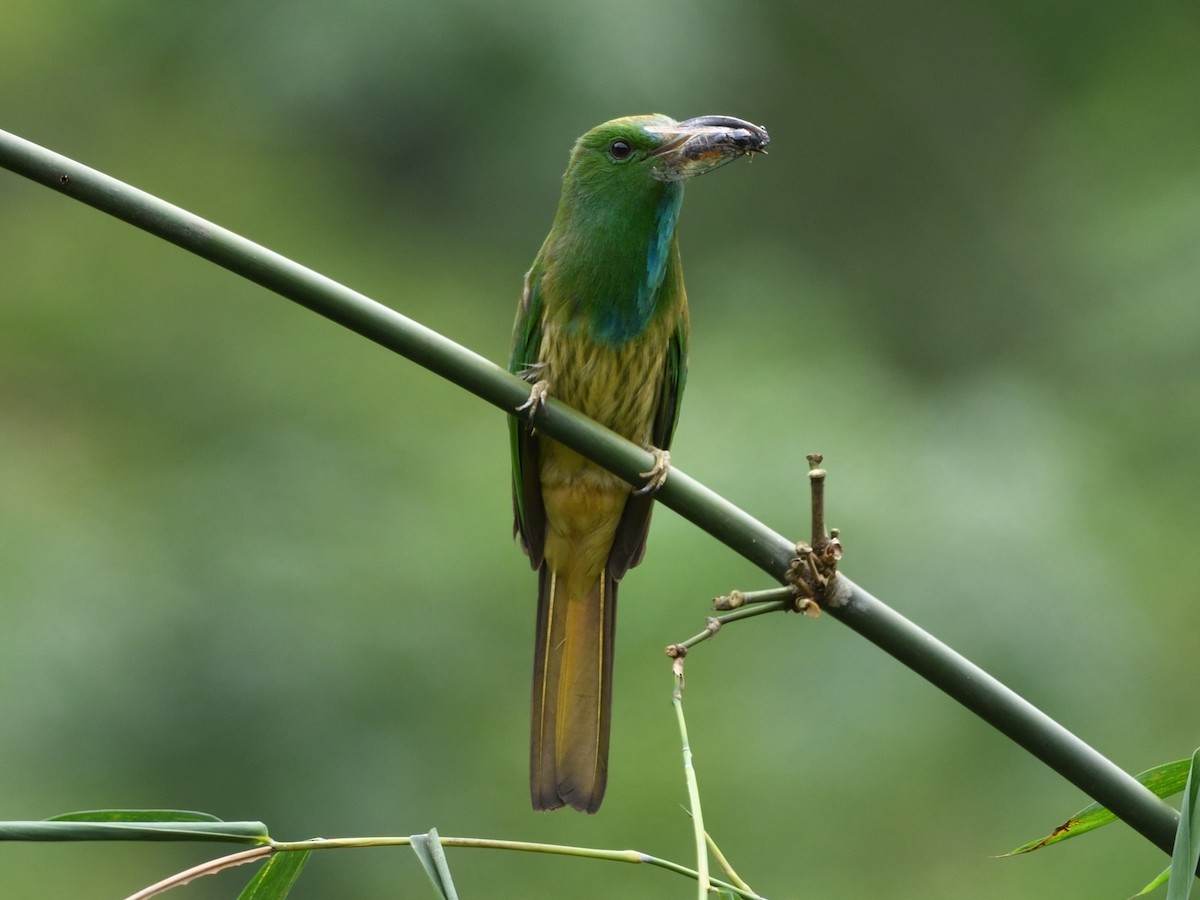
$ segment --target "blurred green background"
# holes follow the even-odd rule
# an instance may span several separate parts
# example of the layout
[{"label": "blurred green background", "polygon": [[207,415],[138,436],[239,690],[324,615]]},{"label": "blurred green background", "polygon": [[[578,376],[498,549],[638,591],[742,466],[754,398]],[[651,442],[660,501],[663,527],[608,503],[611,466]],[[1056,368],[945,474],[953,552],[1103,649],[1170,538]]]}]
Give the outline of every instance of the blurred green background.
[{"label": "blurred green background", "polygon": [[[770,128],[771,155],[691,184],[680,230],[694,325],[689,389],[673,458],[679,467],[790,536],[808,531],[804,452],[825,453],[832,523],[844,529],[846,573],[1032,700],[1131,772],[1190,753],[1200,738],[1195,700],[1200,469],[1200,79],[1195,3],[752,3],[226,2],[9,0],[0,34],[0,126],[114,175],[308,264],[502,363],[522,276],[550,224],[570,143],[594,123],[628,113],[735,114]],[[699,631],[712,594],[768,585],[762,575],[667,510],[659,510],[646,563],[626,580],[621,606],[610,790],[600,815],[532,814],[527,801],[527,716],[535,579],[513,541],[503,414],[370,343],[158,240],[5,172],[0,176],[0,816],[25,819],[102,806],[175,806],[265,822],[279,838],[424,832],[640,849],[688,863],[692,846],[663,645]],[[1088,798],[833,620],[778,616],[733,627],[688,658],[688,715],[709,828],[743,876],[768,897],[1126,897],[1166,865],[1166,857],[1122,826],[1026,859],[990,858],[1048,830]],[[27,897],[119,897],[223,848],[134,844],[0,846],[0,894]],[[656,869],[461,850],[450,855],[463,897],[688,897],[693,887]],[[433,896],[411,853],[383,850],[315,856],[294,897]],[[245,870],[184,888],[182,898],[233,897]]]}]

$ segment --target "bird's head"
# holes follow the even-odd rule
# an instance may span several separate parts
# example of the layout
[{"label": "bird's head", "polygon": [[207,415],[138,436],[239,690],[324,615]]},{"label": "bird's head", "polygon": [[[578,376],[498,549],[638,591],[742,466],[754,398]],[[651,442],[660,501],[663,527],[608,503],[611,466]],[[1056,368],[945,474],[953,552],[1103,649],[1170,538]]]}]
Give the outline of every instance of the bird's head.
[{"label": "bird's head", "polygon": [[770,140],[763,128],[740,119],[723,116],[702,116],[678,122],[664,115],[641,115],[614,119],[589,130],[576,142],[565,178],[583,187],[602,184],[636,186],[656,182],[678,182],[707,172],[744,155],[764,152]]},{"label": "bird's head", "polygon": [[[675,232],[685,180],[714,169],[741,156],[764,152],[769,140],[766,130],[743,120],[720,116],[705,116],[678,122],[661,114],[618,118],[591,129],[576,141],[566,172],[555,221],[531,272],[547,297],[558,298],[556,310],[573,327],[583,327],[595,340],[617,346],[643,332],[665,301],[661,289],[671,266],[679,267]],[[677,276],[672,291],[682,296],[682,275]]]}]

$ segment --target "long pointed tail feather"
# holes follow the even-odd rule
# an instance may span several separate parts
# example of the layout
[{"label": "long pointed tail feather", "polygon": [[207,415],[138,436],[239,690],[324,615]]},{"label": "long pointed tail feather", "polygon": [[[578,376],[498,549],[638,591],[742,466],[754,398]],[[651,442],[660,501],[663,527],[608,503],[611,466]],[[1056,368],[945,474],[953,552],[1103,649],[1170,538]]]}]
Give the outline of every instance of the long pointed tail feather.
[{"label": "long pointed tail feather", "polygon": [[531,799],[535,810],[550,810],[566,805],[591,813],[599,808],[606,786],[611,710],[613,643],[615,631],[616,582],[603,573],[586,592],[572,598],[565,589],[570,579],[557,577],[547,564],[540,569],[536,643],[531,703],[532,711],[530,766]]}]

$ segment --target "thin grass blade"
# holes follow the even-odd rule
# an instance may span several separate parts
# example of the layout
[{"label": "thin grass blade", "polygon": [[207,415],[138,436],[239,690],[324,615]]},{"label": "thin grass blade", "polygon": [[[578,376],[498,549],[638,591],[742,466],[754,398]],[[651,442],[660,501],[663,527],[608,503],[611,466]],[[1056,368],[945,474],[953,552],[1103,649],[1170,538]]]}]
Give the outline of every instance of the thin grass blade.
[{"label": "thin grass blade", "polygon": [[411,846],[443,900],[459,900],[455,889],[443,848],[437,831],[434,827],[426,835],[411,835]]},{"label": "thin grass blade", "polygon": [[1170,874],[1170,869],[1166,868],[1158,876],[1133,896],[1138,897],[1144,896],[1149,894],[1168,881]]},{"label": "thin grass blade", "polygon": [[1195,883],[1197,866],[1200,861],[1200,748],[1191,757],[1190,771],[1181,806],[1181,813],[1171,862],[1167,893],[1167,900],[1189,900]]},{"label": "thin grass blade", "polygon": [[[1117,816],[1107,808],[1097,803],[1093,803],[1077,812],[1047,835],[1023,845],[1001,856],[1008,857],[1027,853],[1091,831],[1117,820]],[[1155,766],[1137,775],[1136,780],[1148,788],[1158,797],[1166,798],[1184,789],[1191,766],[1191,759],[1183,759]]]},{"label": "thin grass blade", "polygon": [[290,892],[309,857],[311,851],[277,851],[265,863],[239,896],[238,900],[284,900]]}]

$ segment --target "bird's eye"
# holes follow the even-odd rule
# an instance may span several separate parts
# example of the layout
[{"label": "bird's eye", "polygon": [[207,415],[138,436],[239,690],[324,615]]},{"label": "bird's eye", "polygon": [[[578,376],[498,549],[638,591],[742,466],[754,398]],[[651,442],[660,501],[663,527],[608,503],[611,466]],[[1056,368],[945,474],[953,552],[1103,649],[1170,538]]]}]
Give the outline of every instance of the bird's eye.
[{"label": "bird's eye", "polygon": [[609,150],[610,157],[614,160],[621,161],[628,159],[633,154],[633,147],[626,141],[618,139],[613,141],[610,145]]}]

